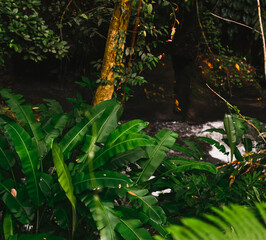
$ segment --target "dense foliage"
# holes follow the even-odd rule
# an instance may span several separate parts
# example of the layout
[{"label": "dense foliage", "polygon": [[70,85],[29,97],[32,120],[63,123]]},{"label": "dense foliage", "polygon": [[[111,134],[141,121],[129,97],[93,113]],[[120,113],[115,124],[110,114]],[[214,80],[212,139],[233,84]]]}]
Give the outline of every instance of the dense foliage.
[{"label": "dense foliage", "polygon": [[[153,137],[148,136],[143,130],[149,124],[141,120],[134,120],[119,124],[122,109],[121,105],[113,100],[105,101],[93,107],[83,103],[76,104],[72,112],[64,113],[60,105],[55,100],[46,100],[46,104],[38,106],[24,104],[23,96],[13,94],[10,90],[2,89],[0,93],[11,110],[5,110],[7,114],[0,116],[1,140],[0,185],[2,238],[9,239],[76,239],[80,238],[99,239],[136,239],[150,239],[156,233],[167,239],[168,235],[167,226],[171,223],[178,223],[181,216],[199,216],[209,211],[212,206],[220,206],[233,202],[253,206],[257,202],[264,202],[266,197],[264,180],[262,182],[265,160],[265,154],[262,150],[265,146],[263,142],[258,147],[255,154],[242,158],[236,147],[243,138],[249,146],[251,140],[245,137],[245,123],[230,115],[225,117],[225,129],[211,129],[226,135],[225,142],[230,146],[231,154],[237,156],[238,162],[224,166],[218,171],[216,167],[210,163],[202,161],[204,154],[196,143],[185,139],[181,140],[185,145],[176,143],[177,134],[167,129],[162,130]],[[180,152],[188,156],[180,158],[166,156],[170,149]],[[211,139],[200,139],[212,144],[224,151],[223,146]],[[260,129],[265,132],[265,126],[259,124]],[[169,193],[162,194],[166,188]],[[158,198],[151,194],[158,193]]]}]

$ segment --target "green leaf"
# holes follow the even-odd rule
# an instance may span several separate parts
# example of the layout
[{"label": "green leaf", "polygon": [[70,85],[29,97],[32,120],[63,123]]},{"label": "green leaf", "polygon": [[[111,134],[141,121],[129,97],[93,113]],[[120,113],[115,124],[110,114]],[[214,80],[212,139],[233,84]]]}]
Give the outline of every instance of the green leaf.
[{"label": "green leaf", "polygon": [[199,159],[199,157],[195,152],[191,150],[186,147],[176,143],[172,146],[173,151],[174,150],[180,152],[193,157],[195,159]]},{"label": "green leaf", "polygon": [[119,154],[112,158],[110,162],[108,164],[108,168],[117,169],[121,169],[121,167],[125,166],[130,163],[133,163],[137,161],[142,158],[148,158],[146,151],[142,148],[141,147],[134,149]]},{"label": "green leaf", "polygon": [[221,128],[210,128],[212,129],[208,129],[203,132],[216,132],[224,135],[225,134],[226,134],[225,130]]},{"label": "green leaf", "polygon": [[[102,106],[106,108],[100,118],[96,121],[96,131],[98,135],[96,143],[97,142],[101,142],[101,143],[105,142],[107,138],[110,134],[112,132],[116,129],[118,122],[119,118],[121,117],[122,111],[122,105],[117,102],[114,100],[109,100],[101,103],[97,105],[98,107],[104,105]],[[92,112],[96,111],[93,108]]]},{"label": "green leaf", "polygon": [[233,120],[231,115],[227,114],[226,114],[224,118],[224,127],[226,132],[228,143],[229,148],[230,146],[231,154],[231,162],[233,159],[233,157],[236,145],[236,133]]},{"label": "green leaf", "polygon": [[8,147],[8,143],[3,136],[0,136],[0,159],[1,159],[0,163],[0,167],[7,171],[10,170],[12,170],[13,165],[14,167],[15,161],[14,156],[11,150],[6,148]]},{"label": "green leaf", "polygon": [[166,217],[164,212],[162,208],[158,206],[154,205],[158,203],[158,201],[154,196],[150,195],[146,195],[148,192],[148,190],[144,189],[129,189],[128,193],[130,194],[129,196],[132,201],[137,200],[139,204],[142,208],[145,214],[146,213],[149,217],[149,218],[158,224],[164,224],[166,221]]},{"label": "green leaf", "polygon": [[56,206],[54,209],[54,211],[55,223],[62,228],[62,229],[67,230],[70,228],[71,224],[71,220],[69,219],[69,215],[66,206],[59,205],[61,206]]},{"label": "green leaf", "polygon": [[142,228],[142,224],[140,220],[136,219],[125,220],[121,219],[120,218],[120,222],[117,226],[115,230],[119,232],[124,239],[131,240],[145,240],[152,239],[151,235],[149,233],[146,229]]},{"label": "green leaf", "polygon": [[208,143],[211,145],[213,145],[221,152],[225,154],[227,153],[225,148],[224,145],[222,145],[217,141],[211,138],[205,137],[197,137],[196,139],[207,142]]},{"label": "green leaf", "polygon": [[141,120],[133,120],[128,122],[127,122],[121,125],[114,131],[110,134],[106,142],[107,143],[114,143],[120,138],[131,133],[137,133],[143,129],[148,126],[149,123]]},{"label": "green leaf", "polygon": [[153,8],[152,4],[147,4],[147,8],[148,14],[150,14],[151,16]]},{"label": "green leaf", "polygon": [[111,141],[108,143],[95,154],[95,158],[93,160],[93,165],[94,169],[96,169],[102,166],[109,160],[116,155],[142,146],[154,146],[155,144],[154,140],[150,137],[145,135],[132,133],[133,134],[123,135],[118,139],[117,139],[115,143],[111,143],[113,142]]},{"label": "green leaf", "polygon": [[44,156],[46,150],[44,146],[44,142],[43,141],[44,135],[42,131],[40,123],[36,122],[33,113],[32,109],[32,105],[20,105],[25,102],[22,98],[22,95],[16,95],[11,92],[11,90],[5,89],[1,89],[0,93],[5,100],[6,98],[6,101],[7,105],[11,108],[12,112],[16,115],[17,120],[25,125],[29,131],[29,133],[33,135],[35,143],[39,152],[40,156]]},{"label": "green leaf", "polygon": [[72,206],[72,219],[73,217],[72,224],[72,234],[73,236],[76,226],[76,198],[74,194],[74,188],[73,188],[71,176],[66,164],[64,163],[63,154],[58,144],[54,142],[52,149],[52,153],[54,164],[58,177],[58,181],[65,192],[67,197],[69,200]]},{"label": "green leaf", "polygon": [[27,190],[30,197],[36,208],[40,206],[42,202],[43,197],[39,189],[39,174],[37,170],[37,167],[40,160],[38,157],[39,156],[36,150],[31,148],[31,138],[24,129],[18,124],[14,122],[10,119],[6,117],[2,116],[0,119],[1,123],[0,126],[3,132],[9,135],[13,142],[16,151],[20,159],[22,169],[25,175],[27,184],[26,185]]},{"label": "green leaf", "polygon": [[197,154],[198,158],[198,159],[202,160],[204,157],[204,155],[203,151],[200,146],[193,141],[186,139],[182,139],[182,140],[193,152]]},{"label": "green leaf", "polygon": [[[207,239],[205,240],[218,239],[216,240],[233,239],[238,240],[249,239],[264,240],[266,237],[266,233],[265,226],[261,223],[261,219],[256,215],[255,215],[253,210],[250,209],[245,206],[232,205],[229,207],[226,206],[221,210],[217,208],[212,208],[216,215],[206,215],[207,221],[200,220],[193,218],[188,218],[180,219],[184,226],[173,225],[167,228],[168,232],[171,233],[172,237],[175,239],[189,240],[193,239],[198,240]],[[259,212],[265,215],[266,209],[265,203],[256,205],[259,206]],[[155,239],[161,239],[160,237],[156,236]]]},{"label": "green leaf", "polygon": [[105,170],[107,171],[93,172],[91,173],[86,175],[82,173],[79,174],[74,177],[73,181],[73,185],[76,193],[78,194],[88,189],[102,188],[106,187],[111,188],[115,188],[128,187],[132,186],[132,181],[126,176],[120,173],[116,172],[109,171]]},{"label": "green leaf", "polygon": [[4,216],[3,225],[3,230],[5,238],[5,240],[8,240],[9,237],[13,235],[13,228],[12,215],[8,212],[6,212]]},{"label": "green leaf", "polygon": [[212,164],[208,162],[198,161],[180,158],[170,158],[164,161],[164,163],[168,165],[166,165],[170,170],[162,174],[167,174],[181,172],[198,169],[196,170],[202,170],[207,171],[213,174],[216,174],[218,171],[216,167]]},{"label": "green leaf", "polygon": [[163,160],[166,156],[166,152],[168,152],[175,142],[178,135],[170,130],[166,129],[163,130],[156,134],[156,138],[157,144],[155,147],[151,147],[147,148],[147,151],[149,159],[145,161],[142,167],[142,171],[139,175],[136,181],[137,183],[139,182],[143,182],[149,179],[159,166]]},{"label": "green leaf", "polygon": [[[105,101],[95,106],[91,109],[91,112],[89,118],[86,117],[80,122],[73,127],[65,134],[63,138],[59,144],[62,150],[64,156],[67,160],[70,157],[73,152],[73,151],[83,140],[85,135],[88,133],[89,129],[95,120],[101,117],[106,108],[107,106],[108,108],[109,101]],[[108,123],[102,122],[101,121],[102,126],[103,126]],[[101,125],[100,127],[99,125],[100,129],[96,129],[101,132]]]},{"label": "green leaf", "polygon": [[150,225],[160,233],[161,235],[166,237],[168,233],[162,224],[159,224],[152,220],[148,215],[143,212],[141,208],[129,208],[124,206],[120,206],[115,208],[123,214],[123,218],[130,219],[137,219],[141,220],[142,223],[146,225],[148,224]]},{"label": "green leaf", "polygon": [[44,173],[40,173],[40,180],[39,184],[40,190],[41,190],[43,194],[46,199],[50,199],[50,198],[52,195],[52,189],[54,181],[53,182],[53,177],[49,174]]},{"label": "green leaf", "polygon": [[61,135],[66,125],[68,119],[68,115],[66,114],[59,114],[50,119],[49,123],[48,121],[48,125],[45,129],[46,134],[45,139],[44,138],[46,144],[50,146],[51,140],[56,138]]},{"label": "green leaf", "polygon": [[96,224],[97,228],[100,232],[100,239],[103,240],[114,240],[119,239],[115,231],[114,230],[116,226],[119,221],[119,219],[116,215],[113,209],[114,207],[112,202],[101,201],[98,196],[89,197],[88,194],[84,194],[86,195],[81,196],[81,200],[90,210],[92,214],[94,220]]},{"label": "green leaf", "polygon": [[7,180],[2,182],[1,180],[0,185],[0,192],[2,196],[2,200],[9,210],[12,215],[19,221],[23,224],[29,224],[32,219],[33,215],[32,213],[32,209],[23,205],[19,198],[20,194],[18,190],[18,197],[15,198],[11,193],[11,189],[14,188],[15,190],[15,183],[10,179]]}]

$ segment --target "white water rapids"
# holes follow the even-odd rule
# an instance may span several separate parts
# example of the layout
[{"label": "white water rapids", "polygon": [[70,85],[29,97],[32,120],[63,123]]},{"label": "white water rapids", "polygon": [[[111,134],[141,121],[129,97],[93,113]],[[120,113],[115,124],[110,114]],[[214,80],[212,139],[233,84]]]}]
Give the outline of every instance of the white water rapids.
[{"label": "white water rapids", "polygon": [[[219,121],[209,122],[203,124],[195,125],[191,125],[185,122],[171,121],[173,122],[159,122],[151,123],[152,128],[152,132],[156,133],[163,129],[168,129],[173,131],[179,134],[179,138],[188,137],[197,137],[202,136],[211,138],[214,140],[218,141],[220,144],[225,146],[226,150],[226,152],[230,153],[230,148],[222,141],[223,135],[219,133],[215,132],[204,132],[205,130],[213,128],[220,128],[224,129],[223,121]],[[211,150],[209,150],[208,155],[212,156],[211,157],[224,162],[230,162],[230,154],[226,155],[220,151],[214,146],[211,146]],[[239,151],[243,154],[245,153],[245,150],[243,145],[239,145],[238,147]]]}]

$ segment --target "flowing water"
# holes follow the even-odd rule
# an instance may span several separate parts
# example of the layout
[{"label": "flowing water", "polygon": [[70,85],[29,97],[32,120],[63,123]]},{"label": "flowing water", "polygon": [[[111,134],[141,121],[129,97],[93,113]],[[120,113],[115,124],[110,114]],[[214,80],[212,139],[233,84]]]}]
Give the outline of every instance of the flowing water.
[{"label": "flowing water", "polygon": [[[203,124],[196,125],[192,125],[185,122],[174,121],[170,122],[154,122],[149,125],[148,131],[152,136],[158,132],[163,129],[168,129],[173,131],[179,134],[179,138],[187,138],[192,139],[200,136],[209,137],[217,141],[225,146],[227,152],[229,153],[230,151],[229,147],[222,141],[223,135],[219,133],[213,132],[204,132],[205,130],[213,128],[224,128],[223,121],[219,121],[207,122]],[[226,155],[218,150],[215,146],[210,146],[207,144],[203,144],[203,150],[206,155],[206,159],[213,163],[226,162],[230,162],[230,154]],[[241,153],[244,153],[244,147],[240,145],[239,149]]]}]

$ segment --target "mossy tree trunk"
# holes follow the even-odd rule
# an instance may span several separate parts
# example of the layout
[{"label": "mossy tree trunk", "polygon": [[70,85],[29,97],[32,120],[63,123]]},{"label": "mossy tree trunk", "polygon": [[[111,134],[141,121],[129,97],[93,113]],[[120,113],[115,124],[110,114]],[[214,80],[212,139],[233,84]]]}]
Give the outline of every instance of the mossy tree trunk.
[{"label": "mossy tree trunk", "polygon": [[101,102],[106,100],[111,99],[114,91],[114,76],[113,67],[118,64],[121,64],[123,56],[124,46],[126,34],[128,26],[129,20],[131,14],[132,0],[121,0],[121,2],[117,3],[115,7],[109,28],[105,49],[101,73],[101,80],[104,82],[98,86],[94,99],[93,106]]}]

